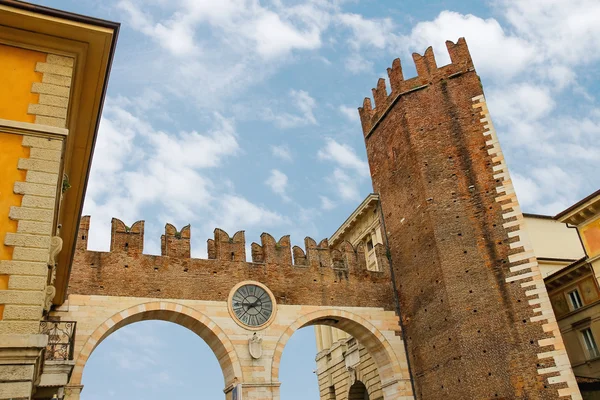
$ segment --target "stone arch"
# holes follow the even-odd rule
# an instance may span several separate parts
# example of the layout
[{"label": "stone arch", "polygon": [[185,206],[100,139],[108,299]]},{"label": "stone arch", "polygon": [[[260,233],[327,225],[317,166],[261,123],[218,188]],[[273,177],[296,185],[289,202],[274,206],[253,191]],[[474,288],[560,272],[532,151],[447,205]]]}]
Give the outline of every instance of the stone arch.
[{"label": "stone arch", "polygon": [[367,388],[363,382],[357,379],[351,386],[349,390],[348,396],[348,400],[369,400],[370,398]]},{"label": "stone arch", "polygon": [[162,301],[157,301],[136,305],[116,313],[99,326],[87,339],[77,357],[69,385],[81,385],[83,370],[92,352],[104,339],[117,330],[132,323],[147,320],[160,320],[175,323],[188,329],[195,333],[205,341],[214,353],[220,365],[224,377],[225,389],[237,381],[242,381],[242,368],[234,347],[226,335],[210,318],[198,311],[186,306],[172,302]]},{"label": "stone arch", "polygon": [[328,325],[342,330],[354,337],[366,348],[375,362],[381,381],[382,390],[384,394],[384,399],[396,399],[399,393],[405,390],[403,381],[408,377],[403,376],[401,367],[393,348],[380,330],[365,319],[353,313],[336,309],[327,309],[312,312],[301,316],[288,327],[280,337],[275,348],[272,361],[271,372],[272,382],[278,382],[280,362],[286,344],[295,331],[306,326],[317,325]]}]

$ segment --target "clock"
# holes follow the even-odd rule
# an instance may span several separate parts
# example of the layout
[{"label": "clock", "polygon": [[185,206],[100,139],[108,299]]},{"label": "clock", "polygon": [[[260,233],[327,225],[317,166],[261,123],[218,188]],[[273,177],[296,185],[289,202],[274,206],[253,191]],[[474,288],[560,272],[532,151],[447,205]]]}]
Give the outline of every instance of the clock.
[{"label": "clock", "polygon": [[270,290],[263,285],[257,282],[242,282],[232,289],[228,304],[230,313],[237,323],[246,328],[253,330],[263,328],[273,319],[275,311],[275,303],[274,298]]}]

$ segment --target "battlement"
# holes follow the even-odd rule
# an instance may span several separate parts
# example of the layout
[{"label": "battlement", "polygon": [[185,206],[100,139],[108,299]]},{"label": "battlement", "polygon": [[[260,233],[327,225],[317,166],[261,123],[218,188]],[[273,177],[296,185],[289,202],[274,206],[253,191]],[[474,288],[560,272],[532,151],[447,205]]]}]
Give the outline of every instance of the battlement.
[{"label": "battlement", "polygon": [[392,93],[388,94],[384,77],[378,80],[376,88],[372,89],[374,104],[373,106],[369,97],[364,98],[363,106],[358,109],[360,117],[364,135],[368,135],[386,113],[390,106],[396,102],[398,98],[405,94],[424,88],[436,81],[453,78],[469,71],[474,71],[473,63],[465,39],[460,37],[455,45],[452,41],[446,41],[446,45],[452,63],[441,67],[437,66],[432,47],[428,47],[423,55],[412,53],[418,76],[404,80],[400,58],[393,60],[392,67],[387,69]]},{"label": "battlement", "polygon": [[[342,242],[334,248],[330,247],[326,238],[318,243],[310,237],[304,238],[305,248],[291,245],[290,235],[283,236],[277,242],[271,234],[261,233],[261,245],[255,242],[251,243],[251,259],[253,264],[273,264],[300,267],[329,268],[358,273],[362,271],[373,272],[367,270],[364,246],[359,244],[356,248],[346,241]],[[244,231],[238,231],[232,236],[223,230],[216,227],[213,238],[207,240],[207,248],[208,260],[212,260],[236,262],[246,262],[246,243]],[[143,254],[144,230],[144,221],[136,221],[130,228],[119,219],[113,218],[111,222],[111,238],[110,253],[125,253],[130,255]],[[161,236],[161,256],[178,259],[191,259],[191,225],[187,225],[180,230],[168,222],[165,226],[165,234]],[[88,236],[91,222],[91,216],[82,216],[80,224],[77,245],[77,251],[87,251]],[[389,269],[384,247],[380,245],[375,251],[383,274]]]},{"label": "battlement", "polygon": [[390,272],[385,248],[378,244],[375,249],[381,271],[367,271],[363,246],[354,247],[346,241],[331,249],[326,238],[318,243],[307,236],[304,248],[291,245],[290,236],[283,236],[277,241],[271,234],[263,233],[260,238],[260,243],[251,243],[251,261],[246,261],[246,243],[244,230],[231,235],[221,229],[215,229],[213,238],[207,240],[208,259],[190,258],[191,226],[187,225],[179,231],[173,224],[166,224],[164,233],[161,237],[161,255],[143,254],[144,222],[138,221],[128,228],[120,219],[112,218],[111,247],[109,252],[87,250],[87,238],[91,220],[88,215],[81,219],[78,241],[69,283],[69,294],[122,296],[226,301],[229,293],[234,284],[241,281],[258,281],[268,286],[281,304],[316,305],[377,306],[393,310],[393,293],[390,287]]},{"label": "battlement", "polygon": [[190,258],[191,254],[190,240],[191,238],[191,226],[189,224],[178,231],[174,225],[167,223],[165,226],[165,234],[161,236],[161,255],[163,256],[185,258]]}]

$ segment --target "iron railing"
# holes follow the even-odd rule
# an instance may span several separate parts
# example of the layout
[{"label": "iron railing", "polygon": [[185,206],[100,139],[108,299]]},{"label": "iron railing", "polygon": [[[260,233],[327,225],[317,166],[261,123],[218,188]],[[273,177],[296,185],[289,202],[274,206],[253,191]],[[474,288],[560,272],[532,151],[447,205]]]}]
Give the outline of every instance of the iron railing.
[{"label": "iron railing", "polygon": [[64,360],[73,360],[73,355],[76,327],[76,321],[40,321],[40,333],[43,334],[48,335],[49,339],[46,347],[45,360],[59,361]]}]

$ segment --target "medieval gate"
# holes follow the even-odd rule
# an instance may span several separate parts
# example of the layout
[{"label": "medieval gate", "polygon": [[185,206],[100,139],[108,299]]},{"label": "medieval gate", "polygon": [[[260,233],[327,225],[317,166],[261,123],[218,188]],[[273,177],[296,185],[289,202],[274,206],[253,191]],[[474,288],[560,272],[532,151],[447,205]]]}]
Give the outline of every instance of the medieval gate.
[{"label": "medieval gate", "polygon": [[[225,397],[230,400],[232,391],[239,383],[245,399],[279,399],[279,365],[286,342],[296,330],[309,325],[322,324],[334,326],[347,332],[367,348],[377,365],[384,399],[413,399],[403,342],[400,335],[398,318],[395,313],[388,263],[381,245],[377,250],[382,271],[367,271],[365,263],[364,249],[345,244],[342,250],[331,250],[326,240],[318,244],[310,238],[305,238],[306,250],[296,247],[291,248],[289,237],[285,236],[278,241],[266,233],[261,236],[261,245],[252,243],[252,262],[246,262],[244,231],[231,236],[219,229],[215,229],[215,238],[208,241],[209,259],[190,259],[190,227],[178,231],[168,223],[162,241],[162,256],[144,255],[143,250],[144,221],[138,221],[129,228],[116,218],[112,220],[111,252],[87,251],[87,241],[90,217],[83,217],[80,226],[77,249],[71,275],[68,301],[51,313],[62,321],[76,321],[77,325],[74,347],[75,366],[66,391],[68,400],[77,399],[82,389],[81,380],[86,361],[98,344],[113,332],[128,324],[144,320],[171,321],[189,329],[205,340],[216,356],[223,372]],[[251,318],[247,314],[255,314],[252,304],[262,301],[265,317]],[[244,304],[244,296],[252,300]]]}]

